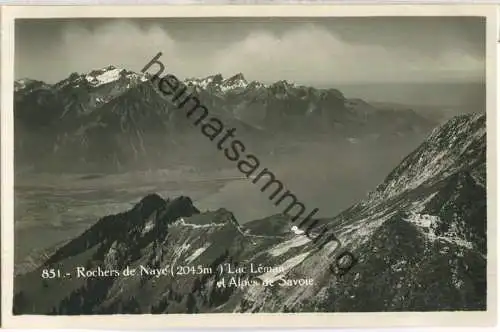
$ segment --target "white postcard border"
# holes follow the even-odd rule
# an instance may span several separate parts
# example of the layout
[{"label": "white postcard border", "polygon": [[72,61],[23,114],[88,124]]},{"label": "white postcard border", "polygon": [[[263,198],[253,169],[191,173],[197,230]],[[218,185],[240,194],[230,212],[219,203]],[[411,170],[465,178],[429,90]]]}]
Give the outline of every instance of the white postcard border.
[{"label": "white postcard border", "polygon": [[[497,300],[497,211],[496,134],[497,114],[497,61],[498,15],[496,6],[492,5],[400,5],[196,5],[154,6],[7,6],[1,7],[1,126],[1,189],[2,209],[1,214],[2,280],[2,328],[87,328],[110,329],[139,329],[193,327],[263,327],[272,328],[281,327],[294,328],[317,327],[385,327],[446,326],[491,326],[496,324]],[[488,278],[487,311],[481,312],[462,311],[458,312],[316,313],[227,314],[112,315],[80,316],[44,316],[34,315],[12,316],[14,251],[13,134],[14,19],[25,18],[144,17],[211,17],[248,17],[271,16],[279,17],[394,16],[487,16],[486,52],[487,60],[487,189],[488,243],[487,272]]]}]

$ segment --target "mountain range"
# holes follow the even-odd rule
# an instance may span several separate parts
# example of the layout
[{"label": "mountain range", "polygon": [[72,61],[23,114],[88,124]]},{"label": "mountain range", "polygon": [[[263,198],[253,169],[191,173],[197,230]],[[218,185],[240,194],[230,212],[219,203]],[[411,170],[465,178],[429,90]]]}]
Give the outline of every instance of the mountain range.
[{"label": "mountain range", "polygon": [[[151,192],[127,212],[103,217],[81,234],[55,249],[37,268],[15,277],[14,314],[74,315],[89,314],[145,314],[243,312],[350,312],[486,310],[486,275],[486,114],[468,114],[454,117],[433,130],[421,144],[404,158],[382,182],[363,199],[336,216],[320,219],[357,258],[358,262],[343,276],[333,274],[329,268],[337,248],[329,246],[319,248],[293,226],[288,216],[280,214],[242,224],[224,206],[201,212],[186,196],[165,198]],[[19,100],[38,100],[37,105],[59,105],[61,109],[45,108],[52,116],[41,117],[36,126],[43,129],[68,120],[66,128],[76,119],[83,117],[95,126],[76,130],[92,144],[90,132],[100,130],[131,133],[145,120],[158,121],[160,113],[149,113],[164,103],[153,96],[146,101],[137,98],[150,91],[148,85],[138,82],[136,88],[125,88],[130,80],[128,72],[120,72],[122,83],[98,85],[103,79],[98,75],[95,81],[77,75],[55,86],[46,86],[40,82],[27,82],[17,90]],[[336,127],[355,134],[357,126],[370,129],[369,121],[363,123],[359,103],[356,109],[335,90],[322,91],[295,87],[283,81],[271,86],[246,85],[241,75],[228,80],[216,76],[193,82],[194,88],[211,96],[214,106],[220,98],[240,104],[244,94],[261,90],[272,95],[256,102],[266,121],[233,116],[249,125],[250,130],[268,130],[277,124],[270,118],[284,116],[289,129],[293,127],[295,114],[301,119],[312,113],[324,122],[327,132]],[[141,118],[127,117],[112,106],[122,104],[150,106]],[[365,106],[368,119],[373,111],[390,119],[394,116],[402,121],[393,130],[413,129],[403,125],[407,118],[421,119],[415,114],[396,115]],[[63,89],[73,84],[85,84],[89,90],[73,97],[73,103],[63,103]],[[297,114],[292,107],[304,97],[311,104],[310,113]],[[224,267],[242,270],[251,265],[257,270],[231,274]],[[117,97],[103,102],[99,89]],[[120,272],[127,269],[142,271],[134,276],[124,276]],[[62,275],[52,278],[40,278],[51,270]],[[271,104],[280,112],[272,115],[265,113]],[[113,129],[105,114],[119,121]],[[379,128],[391,121],[379,120],[374,127]],[[244,280],[270,283],[245,285]],[[19,108],[20,116],[27,116],[28,110]],[[157,122],[158,127],[165,129],[167,122]],[[223,91],[230,83],[234,90]],[[59,132],[54,132],[54,137],[65,137]],[[78,271],[90,274],[80,278]],[[90,100],[102,106],[90,106]],[[331,106],[336,112],[327,113]]]},{"label": "mountain range", "polygon": [[[111,172],[141,169],[150,169],[187,164],[199,164],[208,167],[220,167],[223,160],[216,157],[206,141],[179,110],[159,95],[152,85],[148,76],[113,66],[109,66],[82,74],[74,73],[62,81],[52,84],[30,79],[22,79],[14,82],[15,147],[16,169],[50,172]],[[360,99],[348,99],[337,89],[318,89],[283,81],[267,84],[248,80],[240,73],[225,79],[219,73],[202,79],[192,78],[183,81],[210,111],[227,125],[237,128],[237,136],[252,142],[259,154],[268,155],[273,154],[273,147],[293,142],[317,140],[338,143],[347,139],[379,141],[383,143],[413,137],[423,138],[437,123],[409,109],[396,110],[389,107],[376,107]]]}]

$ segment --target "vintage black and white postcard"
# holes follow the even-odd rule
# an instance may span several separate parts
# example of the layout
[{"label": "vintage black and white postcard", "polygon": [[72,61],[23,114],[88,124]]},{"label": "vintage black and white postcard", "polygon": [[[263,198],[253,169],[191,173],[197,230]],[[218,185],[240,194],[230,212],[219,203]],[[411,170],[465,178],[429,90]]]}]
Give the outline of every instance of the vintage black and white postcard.
[{"label": "vintage black and white postcard", "polygon": [[35,7],[4,7],[2,11],[2,306],[5,327],[140,328],[195,326],[354,327],[494,324],[496,297],[495,175],[496,63],[497,16],[494,6],[289,6]]}]

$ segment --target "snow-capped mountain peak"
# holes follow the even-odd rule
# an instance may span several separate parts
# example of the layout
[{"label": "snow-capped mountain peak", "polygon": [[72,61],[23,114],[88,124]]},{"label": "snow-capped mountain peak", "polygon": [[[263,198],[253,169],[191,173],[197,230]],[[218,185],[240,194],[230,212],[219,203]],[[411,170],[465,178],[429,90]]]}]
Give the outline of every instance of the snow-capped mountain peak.
[{"label": "snow-capped mountain peak", "polygon": [[120,79],[121,75],[126,73],[126,69],[117,68],[113,66],[109,66],[99,70],[94,70],[87,74],[85,78],[88,82],[95,86],[97,86],[113,82]]},{"label": "snow-capped mountain peak", "polygon": [[194,86],[202,88],[202,89],[206,89],[210,86],[216,85],[220,84],[223,80],[223,78],[221,74],[217,74],[215,75],[211,75],[206,77],[202,79],[193,78],[189,78],[183,81],[189,86]]},{"label": "snow-capped mountain peak", "polygon": [[147,81],[148,78],[144,74],[135,72],[119,67],[110,64],[109,66],[98,69],[91,70],[90,72],[81,74],[74,72],[67,78],[55,84],[56,88],[62,88],[69,85],[77,87],[81,84],[88,85],[92,87],[98,87],[116,82],[122,79],[129,83],[134,83]]},{"label": "snow-capped mountain peak", "polygon": [[242,73],[239,73],[230,77],[231,78],[224,79],[222,75],[220,74],[211,75],[201,79],[195,78],[189,78],[183,81],[189,86],[193,86],[201,89],[214,88],[223,93],[225,93],[237,89],[246,89],[249,85],[248,81],[245,78]]},{"label": "snow-capped mountain peak", "polygon": [[19,79],[14,82],[14,91],[17,92],[21,90],[33,88],[45,87],[47,86],[44,82],[36,80],[25,78],[21,78],[23,79]]},{"label": "snow-capped mountain peak", "polygon": [[28,84],[32,81],[29,79],[25,79],[25,78],[23,79],[19,79],[14,82],[14,91],[16,91],[16,92],[25,88],[26,88],[27,84]]},{"label": "snow-capped mountain peak", "polygon": [[224,92],[235,89],[241,88],[245,88],[249,85],[247,81],[244,77],[242,73],[239,73],[223,81],[221,85],[221,90]]}]

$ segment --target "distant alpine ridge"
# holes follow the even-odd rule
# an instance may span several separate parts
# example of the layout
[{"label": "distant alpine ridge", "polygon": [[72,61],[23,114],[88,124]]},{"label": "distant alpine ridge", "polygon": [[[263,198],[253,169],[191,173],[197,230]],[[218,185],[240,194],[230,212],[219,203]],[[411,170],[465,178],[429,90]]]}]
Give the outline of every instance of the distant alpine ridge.
[{"label": "distant alpine ridge", "polygon": [[[187,163],[210,164],[214,161],[213,153],[203,154],[193,150],[197,145],[203,151],[203,139],[183,114],[156,92],[147,76],[113,66],[109,66],[83,74],[73,73],[67,78],[55,84],[48,84],[37,80],[23,79],[14,82],[15,100],[15,157],[20,169],[51,171],[111,171],[162,167],[178,160],[179,164]],[[317,89],[283,81],[267,84],[248,80],[240,73],[225,79],[219,74],[200,79],[192,78],[183,81],[210,111],[226,123],[237,128],[237,135],[244,137],[262,150],[261,153],[268,153],[281,142],[308,140],[328,140],[339,143],[348,140],[388,140],[426,134],[437,124],[411,110],[397,110],[374,107],[359,99],[348,99],[337,89]]]},{"label": "distant alpine ridge", "polygon": [[[434,130],[418,148],[401,161],[379,186],[369,193],[366,198],[335,217],[320,220],[331,228],[345,247],[355,254],[360,262],[341,278],[332,274],[328,267],[335,248],[327,246],[319,249],[282,214],[240,225],[231,212],[223,208],[212,211],[199,211],[188,197],[163,198],[155,194],[147,195],[129,211],[104,217],[81,234],[56,250],[37,268],[15,278],[14,314],[78,315],[85,314],[147,314],[241,312],[352,312],[486,310],[486,116],[482,114],[469,114],[456,117]],[[128,268],[143,272],[134,277],[115,276],[91,277],[99,271],[122,271]],[[39,278],[50,269],[73,273],[71,278]],[[171,265],[190,267],[181,275],[169,275]],[[77,277],[76,271],[83,267],[90,277]],[[214,80],[199,83],[210,85]],[[231,271],[246,271],[234,275]]]}]

